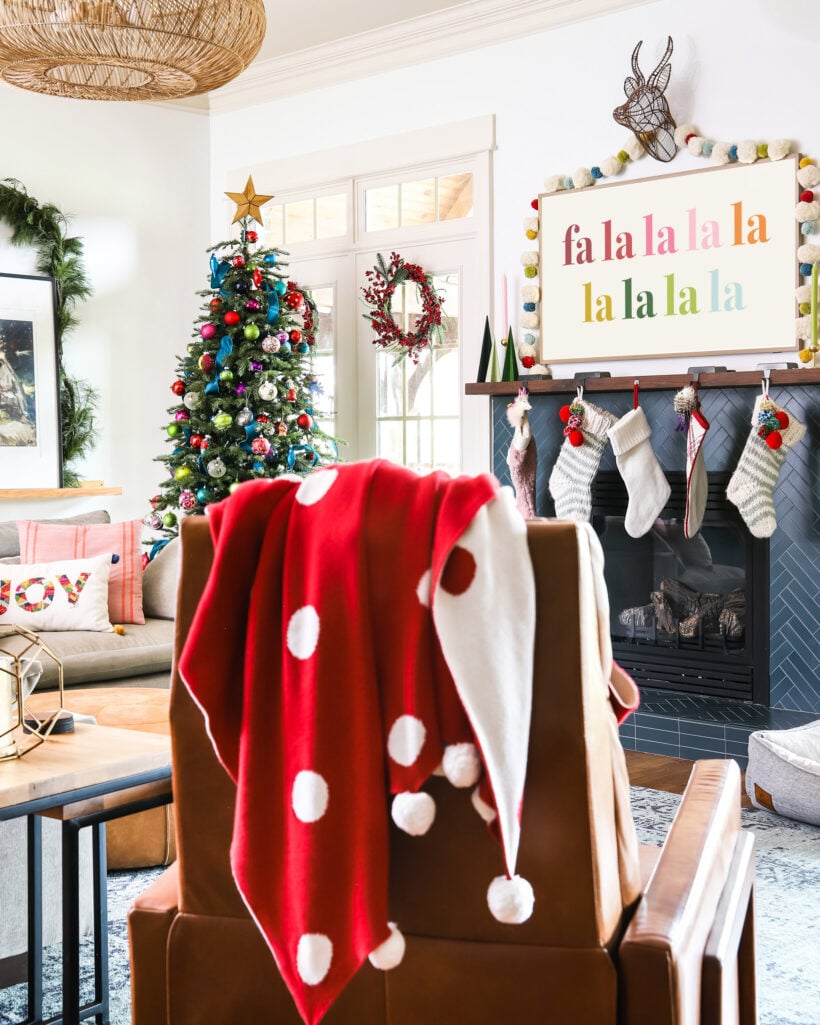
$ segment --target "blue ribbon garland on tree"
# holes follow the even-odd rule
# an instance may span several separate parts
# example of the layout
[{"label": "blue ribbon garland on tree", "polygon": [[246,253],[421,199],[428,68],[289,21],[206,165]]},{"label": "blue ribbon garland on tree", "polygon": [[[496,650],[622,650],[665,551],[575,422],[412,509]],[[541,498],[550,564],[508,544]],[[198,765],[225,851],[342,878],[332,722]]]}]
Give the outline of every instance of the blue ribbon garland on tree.
[{"label": "blue ribbon garland on tree", "polygon": [[211,289],[221,288],[223,282],[230,269],[230,262],[218,260],[214,253],[210,258],[211,280]]},{"label": "blue ribbon garland on tree", "polygon": [[312,454],[312,461],[311,465],[315,465],[319,462],[319,457],[314,448],[309,445],[304,444],[302,445],[290,446],[288,451],[287,460],[288,468],[293,470],[296,458],[296,453],[300,451],[308,452]]}]

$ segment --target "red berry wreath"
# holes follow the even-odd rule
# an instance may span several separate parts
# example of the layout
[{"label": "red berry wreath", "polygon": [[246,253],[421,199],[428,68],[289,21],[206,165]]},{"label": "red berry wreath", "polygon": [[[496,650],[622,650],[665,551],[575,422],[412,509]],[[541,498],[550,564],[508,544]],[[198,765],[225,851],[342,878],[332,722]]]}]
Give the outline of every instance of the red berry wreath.
[{"label": "red berry wreath", "polygon": [[[409,355],[416,364],[423,349],[427,348],[431,341],[440,337],[444,332],[442,309],[442,299],[433,289],[431,276],[424,271],[420,265],[408,263],[398,254],[393,252],[390,264],[386,265],[382,255],[378,254],[376,267],[366,273],[369,284],[362,288],[365,303],[372,309],[363,316],[370,321],[376,334],[374,343],[390,351],[397,353],[399,358]],[[402,331],[393,316],[392,309],[393,296],[397,287],[407,280],[416,285],[423,309],[415,320],[414,331],[406,333]]]}]

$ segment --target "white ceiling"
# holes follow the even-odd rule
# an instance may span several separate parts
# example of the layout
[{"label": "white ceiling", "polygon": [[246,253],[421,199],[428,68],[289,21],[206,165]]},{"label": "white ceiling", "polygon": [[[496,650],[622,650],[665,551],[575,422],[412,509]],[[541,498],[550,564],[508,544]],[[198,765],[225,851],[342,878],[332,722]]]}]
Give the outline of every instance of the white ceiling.
[{"label": "white ceiling", "polygon": [[265,0],[267,20],[267,34],[257,61],[269,59],[332,42],[347,37],[455,6],[472,6],[462,0],[294,0]]}]

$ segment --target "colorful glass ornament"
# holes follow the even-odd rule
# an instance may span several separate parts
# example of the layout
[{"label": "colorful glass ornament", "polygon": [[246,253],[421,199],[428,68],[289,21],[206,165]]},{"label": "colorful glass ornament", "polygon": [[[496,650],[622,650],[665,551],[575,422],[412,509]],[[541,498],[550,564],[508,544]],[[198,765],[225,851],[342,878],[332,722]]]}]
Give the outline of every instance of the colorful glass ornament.
[{"label": "colorful glass ornament", "polygon": [[280,354],[284,356],[290,354],[292,350],[291,345],[289,341],[285,341],[281,343],[280,350]]},{"label": "colorful glass ornament", "polygon": [[250,286],[248,282],[243,279],[239,279],[234,283],[233,288],[235,293],[242,295],[247,294],[250,290]]},{"label": "colorful glass ornament", "polygon": [[182,465],[184,466],[177,467],[174,472],[174,476],[176,480],[183,480],[191,475],[191,470],[188,466]]},{"label": "colorful glass ornament", "polygon": [[178,379],[173,382],[171,386],[172,391],[175,395],[180,396],[184,393],[186,386],[183,380]]},{"label": "colorful glass ornament", "polygon": [[208,474],[213,478],[218,479],[224,476],[227,470],[225,464],[221,458],[217,457],[214,459],[209,461],[206,467]]},{"label": "colorful glass ornament", "polygon": [[214,325],[210,323],[204,323],[200,329],[200,334],[203,339],[208,340],[214,337],[216,333],[216,329]]},{"label": "colorful glass ornament", "polygon": [[279,351],[280,345],[281,344],[278,338],[272,337],[266,337],[261,344],[263,351],[270,354],[274,354]]},{"label": "colorful glass ornament", "polygon": [[313,421],[311,417],[307,412],[302,412],[297,418],[297,423],[300,428],[304,430],[310,430],[313,425]]},{"label": "colorful glass ornament", "polygon": [[223,318],[225,325],[232,326],[238,324],[240,321],[240,315],[236,311],[230,310],[224,314]]},{"label": "colorful glass ornament", "polygon": [[288,341],[288,332],[282,330],[277,333],[277,338],[280,343],[284,343],[284,342]]},{"label": "colorful glass ornament", "polygon": [[294,329],[289,332],[289,339],[292,343],[297,344],[302,340],[302,333],[298,329]]},{"label": "colorful glass ornament", "polygon": [[257,417],[257,422],[260,424],[267,424],[269,421],[269,417],[265,414],[259,414]]},{"label": "colorful glass ornament", "polygon": [[197,434],[192,434],[189,439],[189,443],[191,447],[197,449],[201,447],[202,441],[202,437]]},{"label": "colorful glass ornament", "polygon": [[306,354],[310,351],[310,347],[308,343],[303,341],[298,344],[297,348],[297,352],[302,355]]},{"label": "colorful glass ornament", "polygon": [[198,407],[202,401],[202,397],[201,393],[194,391],[188,391],[183,397],[183,403],[187,408],[192,410]]},{"label": "colorful glass ornament", "polygon": [[233,418],[231,414],[221,411],[214,415],[211,419],[214,426],[217,430],[225,430],[230,427],[233,422]]},{"label": "colorful glass ornament", "polygon": [[239,426],[244,427],[250,425],[254,419],[252,411],[247,407],[245,407],[236,414],[235,421]]},{"label": "colorful glass ornament", "polygon": [[233,267],[238,268],[243,268],[246,262],[244,256],[238,254],[232,258],[232,263]]},{"label": "colorful glass ornament", "polygon": [[263,258],[264,263],[271,265],[275,264],[277,261],[277,255],[274,253],[267,253]]},{"label": "colorful glass ornament", "polygon": [[258,393],[261,400],[268,402],[276,398],[278,390],[275,384],[269,380],[264,380],[259,386]]},{"label": "colorful glass ornament", "polygon": [[259,268],[254,268],[252,273],[252,277],[254,286],[258,289],[262,285],[263,279],[262,273]]},{"label": "colorful glass ornament", "polygon": [[235,389],[236,394],[241,396],[246,390],[246,385],[240,382]]},{"label": "colorful glass ornament", "polygon": [[252,371],[259,373],[263,368],[263,364],[258,361],[254,360],[250,362]]},{"label": "colorful glass ornament", "polygon": [[222,381],[229,383],[234,380],[234,376],[233,372],[229,369],[225,369],[220,372],[219,377]]},{"label": "colorful glass ornament", "polygon": [[295,402],[297,399],[297,394],[295,388],[290,387],[287,392],[286,397],[289,402]]},{"label": "colorful glass ornament", "polygon": [[203,505],[207,504],[209,496],[207,490],[204,488],[200,488],[196,493],[196,497],[198,502]]},{"label": "colorful glass ornament", "polygon": [[178,436],[181,432],[181,429],[178,423],[175,422],[170,424],[166,427],[166,431],[169,436],[173,438]]},{"label": "colorful glass ornament", "polygon": [[209,305],[211,310],[215,311],[219,309],[222,303],[221,298],[215,297],[210,300]]},{"label": "colorful glass ornament", "polygon": [[177,515],[170,511],[165,513],[162,519],[163,525],[167,528],[171,528],[175,526],[177,522]]},{"label": "colorful glass ornament", "polygon": [[277,280],[274,286],[275,291],[281,296],[284,295],[287,290],[287,286],[285,282],[281,280]]},{"label": "colorful glass ornament", "polygon": [[249,299],[245,304],[245,310],[250,312],[254,312],[260,310],[260,303],[255,299]]},{"label": "colorful glass ornament", "polygon": [[176,410],[175,417],[175,421],[184,421],[190,419],[190,413],[186,409]]},{"label": "colorful glass ornament", "polygon": [[203,353],[198,360],[198,366],[200,370],[207,372],[214,368],[215,362],[214,357],[209,353]]},{"label": "colorful glass ornament", "polygon": [[247,324],[244,329],[244,337],[248,340],[252,341],[258,339],[260,334],[260,331],[258,326],[254,324]]},{"label": "colorful glass ornament", "polygon": [[254,230],[248,230],[241,232],[241,241],[249,243],[256,243],[258,240],[258,233]]},{"label": "colorful glass ornament", "polygon": [[178,501],[179,506],[185,511],[190,511],[196,507],[197,501],[195,494],[189,490],[185,490],[180,493]]},{"label": "colorful glass ornament", "polygon": [[270,448],[270,444],[267,439],[260,437],[261,438],[256,438],[252,441],[251,446],[253,453],[257,455],[265,455]]}]

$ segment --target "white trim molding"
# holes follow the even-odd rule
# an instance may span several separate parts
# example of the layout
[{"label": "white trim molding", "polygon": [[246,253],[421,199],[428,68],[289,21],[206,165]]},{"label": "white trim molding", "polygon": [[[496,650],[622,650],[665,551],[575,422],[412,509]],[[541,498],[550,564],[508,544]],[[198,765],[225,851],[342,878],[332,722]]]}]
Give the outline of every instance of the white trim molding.
[{"label": "white trim molding", "polygon": [[209,94],[211,114],[222,114],[286,96],[502,42],[579,21],[650,3],[658,0],[468,0],[445,9],[255,63],[231,83]]}]

